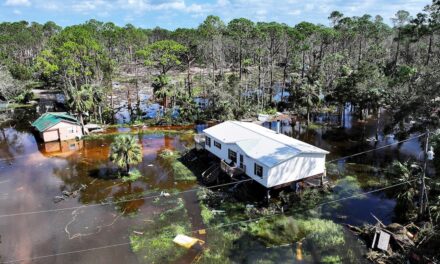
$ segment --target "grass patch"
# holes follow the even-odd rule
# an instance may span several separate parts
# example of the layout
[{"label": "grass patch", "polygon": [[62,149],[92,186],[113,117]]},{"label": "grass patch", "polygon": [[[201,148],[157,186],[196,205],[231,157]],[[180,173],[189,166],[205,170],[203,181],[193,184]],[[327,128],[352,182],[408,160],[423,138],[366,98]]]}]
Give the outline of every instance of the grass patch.
[{"label": "grass patch", "polygon": [[179,152],[175,151],[167,150],[167,149],[162,151],[162,152],[158,154],[170,167],[174,177],[175,182],[176,181],[193,181],[197,180],[197,178],[192,171],[185,166],[180,160],[181,157]]},{"label": "grass patch", "polygon": [[189,137],[193,135],[194,132],[191,130],[180,130],[166,129],[150,128],[152,129],[139,130],[135,130],[126,132],[122,132],[116,131],[111,133],[95,134],[91,134],[83,136],[84,141],[85,140],[92,140],[109,138],[114,137],[120,135],[147,135],[156,134],[173,136],[174,135],[184,135]]},{"label": "grass patch", "polygon": [[311,239],[316,244],[324,246],[338,246],[343,244],[344,242],[343,230],[341,226],[336,224],[331,221],[317,218],[305,219],[295,219],[292,217],[280,216],[279,218],[266,220],[264,219],[257,222],[252,222],[247,226],[249,233],[263,240],[268,245],[279,245],[297,242],[307,238]]},{"label": "grass patch", "polygon": [[230,259],[231,252],[234,247],[234,243],[240,236],[240,232],[235,232],[228,229],[213,229],[208,232],[207,239],[208,243],[207,247],[204,251],[199,263],[214,264],[220,264],[233,263]]},{"label": "grass patch", "polygon": [[[346,246],[350,241],[347,233],[342,226],[337,224],[330,220],[321,219],[317,213],[308,213],[292,216],[281,215],[273,217],[273,213],[265,213],[271,208],[255,208],[257,215],[249,214],[245,204],[224,193],[207,189],[202,189],[197,193],[201,209],[202,220],[208,228],[206,248],[199,263],[278,263],[283,262],[288,258],[292,257],[292,247],[296,248],[299,242],[303,242],[301,248],[304,261],[309,264],[314,262],[325,263],[340,263],[347,259],[354,260],[349,263],[356,263],[361,255],[351,256],[352,252]],[[311,189],[303,192],[300,202],[296,203],[297,209],[314,207],[316,203],[332,194]],[[255,217],[261,219],[254,221],[244,222],[240,224],[222,228],[222,225],[238,221],[248,220]],[[356,189],[355,179],[349,178],[340,182]],[[277,247],[286,244],[292,244],[288,247]],[[310,200],[314,201],[309,204],[305,202]],[[260,218],[267,214],[268,218]],[[294,257],[297,251],[293,251]]]},{"label": "grass patch", "polygon": [[323,126],[322,124],[314,123],[310,122],[307,127],[309,128],[307,129],[315,130],[319,129]]},{"label": "grass patch", "polygon": [[130,236],[130,244],[132,249],[136,254],[141,263],[169,263],[177,260],[188,251],[176,245],[172,240],[178,234],[187,234],[190,230],[190,224],[187,211],[181,198],[178,198],[175,206],[156,216],[144,227],[142,236],[134,234]]},{"label": "grass patch", "polygon": [[139,170],[135,169],[132,169],[134,170],[130,171],[128,176],[126,176],[122,177],[122,181],[125,182],[133,182],[143,177],[142,176],[142,175]]}]

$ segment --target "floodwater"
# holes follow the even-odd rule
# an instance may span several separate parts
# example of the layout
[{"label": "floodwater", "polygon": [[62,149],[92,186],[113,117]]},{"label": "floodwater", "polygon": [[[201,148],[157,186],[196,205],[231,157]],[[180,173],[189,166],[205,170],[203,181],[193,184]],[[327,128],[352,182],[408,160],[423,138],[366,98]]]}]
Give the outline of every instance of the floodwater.
[{"label": "floodwater", "polygon": [[[37,116],[31,109],[26,110],[18,109],[10,114],[14,121],[6,123],[0,130],[0,261],[6,262],[20,260],[24,263],[137,263],[138,259],[131,251],[128,238],[132,231],[131,227],[140,225],[160,210],[147,199],[113,205],[101,205],[101,203],[148,194],[156,194],[162,190],[185,190],[195,187],[197,183],[179,183],[175,182],[170,170],[158,157],[158,153],[164,149],[182,150],[193,146],[192,138],[176,134],[165,134],[158,130],[135,128],[120,128],[108,131],[112,135],[122,132],[149,132],[136,134],[143,148],[143,162],[135,167],[140,170],[144,178],[131,184],[122,182],[108,175],[114,175],[115,167],[108,161],[109,147],[112,141],[112,136],[89,140],[43,144],[38,142],[30,131],[29,122]],[[318,116],[317,121],[323,125],[313,130],[301,128],[300,124],[285,123],[282,127],[282,132],[330,151],[328,160],[397,142],[392,136],[379,135],[379,142],[369,141],[376,131],[377,122],[373,119],[360,123],[346,117],[347,129],[338,129],[325,125],[329,119]],[[385,223],[390,223],[393,217],[394,199],[388,193],[373,193],[359,199],[344,200],[337,207],[327,206],[322,208],[324,215],[337,222],[353,224],[374,223],[373,213]],[[405,160],[411,157],[415,159],[419,158],[421,152],[420,141],[416,139],[363,155],[336,161],[335,165],[341,173],[355,176],[360,186],[383,175],[375,171],[358,169],[363,167],[347,165],[353,163],[383,168],[394,159]],[[195,195],[183,195],[191,218],[196,218],[197,208],[190,208],[195,202]],[[53,197],[62,196],[63,191],[72,192],[84,188],[77,195],[55,203]],[[346,189],[342,184],[335,189],[336,197],[344,195]],[[104,247],[111,244],[122,244],[118,246],[91,251],[86,249]],[[291,255],[283,253],[284,259],[277,259],[282,262],[290,261]],[[192,223],[196,228],[200,228],[200,218]],[[59,253],[76,251],[76,253],[51,256]],[[385,115],[379,124],[383,126],[386,121]],[[338,180],[339,175],[329,175],[334,180]],[[265,124],[266,127],[276,128],[274,124]],[[21,216],[22,212],[37,212]],[[55,211],[71,207],[75,209]],[[203,129],[197,125],[196,130]],[[253,250],[249,249],[248,256]]]},{"label": "floodwater", "polygon": [[[110,244],[127,243],[130,227],[138,225],[153,215],[157,210],[147,199],[119,204],[120,209],[112,205],[107,205],[81,208],[82,205],[99,204],[107,201],[118,200],[124,197],[138,197],[147,192],[157,193],[156,189],[177,189],[182,190],[192,188],[194,183],[179,183],[175,182],[167,167],[158,158],[157,154],[164,149],[181,150],[192,145],[191,138],[178,136],[171,136],[159,133],[138,134],[143,150],[143,162],[136,167],[144,175],[143,180],[130,184],[106,177],[114,174],[115,167],[108,161],[109,147],[113,137],[106,137],[98,139],[66,142],[39,143],[26,126],[21,127],[11,123],[12,127],[8,126],[1,128],[0,155],[0,232],[1,238],[0,251],[1,261],[27,260],[21,263],[31,263],[28,259],[35,257],[105,246]],[[136,263],[137,259],[128,245],[94,251],[43,258],[32,263]],[[80,189],[82,185],[87,187],[77,196],[55,203],[53,197],[62,196],[63,191],[71,192]],[[74,210],[51,212],[42,212],[34,214],[13,216],[3,216],[24,212],[45,211],[70,207],[81,207]],[[126,217],[131,212],[136,212],[136,217]],[[128,132],[126,127],[120,131]]]}]

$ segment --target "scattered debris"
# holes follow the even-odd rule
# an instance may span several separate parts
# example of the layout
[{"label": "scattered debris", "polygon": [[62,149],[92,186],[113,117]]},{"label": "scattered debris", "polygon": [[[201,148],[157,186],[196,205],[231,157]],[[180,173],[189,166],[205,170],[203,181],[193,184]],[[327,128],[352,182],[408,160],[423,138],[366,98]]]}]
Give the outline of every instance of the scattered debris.
[{"label": "scattered debris", "polygon": [[56,203],[60,202],[66,199],[65,198],[64,196],[56,196],[53,198],[53,202]]},{"label": "scattered debris", "polygon": [[97,178],[93,179],[89,184],[89,185],[94,184],[97,180]]},{"label": "scattered debris", "polygon": [[161,191],[160,196],[165,197],[169,197],[170,195],[171,194],[163,191]]},{"label": "scattered debris", "polygon": [[251,204],[247,204],[246,207],[246,209],[251,209],[255,207],[255,206]]},{"label": "scattered debris", "polygon": [[377,142],[378,140],[374,137],[369,137],[371,138],[367,138],[366,141],[369,142]]},{"label": "scattered debris", "polygon": [[66,190],[62,191],[62,196],[55,196],[53,199],[54,203],[57,203],[62,201],[68,198],[76,198],[82,190],[86,189],[87,187],[86,185],[82,184],[81,183],[81,187],[78,189],[74,191],[68,191]]},{"label": "scattered debris", "polygon": [[378,218],[373,215],[373,216],[377,221],[376,225],[366,225],[362,227],[353,226],[347,224],[347,226],[350,230],[361,238],[369,245],[371,245],[371,249],[366,258],[376,263],[391,263],[395,260],[401,257],[412,248],[416,245],[413,240],[415,236],[412,232],[408,231],[408,227],[412,230],[418,230],[413,223],[406,226],[401,225],[397,223],[393,223],[388,225],[383,224]]},{"label": "scattered debris", "polygon": [[187,249],[189,249],[198,244],[198,245],[202,246],[205,242],[202,240],[184,235],[180,234],[173,239],[173,242]]},{"label": "scattered debris", "polygon": [[[114,218],[113,219],[109,224],[102,225],[98,225],[95,229],[95,232],[87,233],[76,233],[72,235],[69,230],[69,226],[76,221],[77,218],[80,213],[83,212],[82,207],[80,207],[72,212],[72,217],[71,221],[68,222],[64,229],[70,241],[71,240],[77,238],[93,235],[98,233],[102,231],[103,228],[109,227],[116,223],[116,222],[119,218],[125,214],[125,210],[119,214],[117,215],[112,214]],[[90,228],[86,226],[86,227],[83,228],[87,230]]]},{"label": "scattered debris", "polygon": [[143,232],[137,231],[133,231],[134,234],[138,235],[142,235],[145,233]]}]

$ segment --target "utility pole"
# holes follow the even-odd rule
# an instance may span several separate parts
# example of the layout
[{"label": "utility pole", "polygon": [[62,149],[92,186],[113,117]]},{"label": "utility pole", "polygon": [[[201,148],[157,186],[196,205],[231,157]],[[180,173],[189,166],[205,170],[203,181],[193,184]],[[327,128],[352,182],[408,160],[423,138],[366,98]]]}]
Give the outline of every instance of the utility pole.
[{"label": "utility pole", "polygon": [[425,182],[425,178],[427,166],[428,157],[429,135],[429,130],[427,130],[426,135],[425,147],[424,154],[424,161],[423,172],[421,175],[420,193],[419,196],[419,218],[422,218],[425,212],[427,200],[427,196]]}]

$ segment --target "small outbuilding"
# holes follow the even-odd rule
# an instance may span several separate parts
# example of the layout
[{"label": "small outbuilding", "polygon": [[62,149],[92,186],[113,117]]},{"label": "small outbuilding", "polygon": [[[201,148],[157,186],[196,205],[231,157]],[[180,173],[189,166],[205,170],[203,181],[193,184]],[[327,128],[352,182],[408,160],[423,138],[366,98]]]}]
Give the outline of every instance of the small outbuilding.
[{"label": "small outbuilding", "polygon": [[82,130],[80,124],[76,118],[64,112],[49,112],[44,114],[32,123],[32,125],[38,133],[41,139],[45,142],[58,141],[62,141],[71,139],[80,138],[83,136]]},{"label": "small outbuilding", "polygon": [[203,131],[204,137],[204,148],[219,158],[221,169],[231,176],[238,174],[245,174],[267,188],[286,186],[295,182],[314,177],[321,177],[325,175],[325,162],[326,156],[329,152],[309,144],[279,133],[279,128],[275,131],[253,123],[234,121],[227,121],[206,129]]}]

